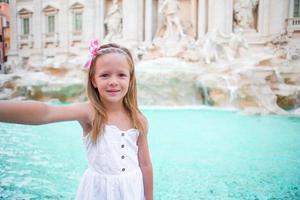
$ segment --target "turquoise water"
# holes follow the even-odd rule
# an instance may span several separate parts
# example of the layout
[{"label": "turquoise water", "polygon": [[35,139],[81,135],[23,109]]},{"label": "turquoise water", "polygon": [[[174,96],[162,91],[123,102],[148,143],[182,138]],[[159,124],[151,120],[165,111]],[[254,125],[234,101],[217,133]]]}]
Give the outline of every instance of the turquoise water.
[{"label": "turquoise water", "polygon": [[[230,199],[300,199],[300,118],[293,118],[277,116],[244,116],[235,112],[193,109],[167,110],[162,109],[158,110],[145,109],[144,112],[150,122],[149,142],[151,150],[155,178],[155,200]],[[0,123],[0,199],[73,199],[81,176],[87,165],[81,137],[81,128],[76,122],[65,122],[39,126],[31,126]]]}]

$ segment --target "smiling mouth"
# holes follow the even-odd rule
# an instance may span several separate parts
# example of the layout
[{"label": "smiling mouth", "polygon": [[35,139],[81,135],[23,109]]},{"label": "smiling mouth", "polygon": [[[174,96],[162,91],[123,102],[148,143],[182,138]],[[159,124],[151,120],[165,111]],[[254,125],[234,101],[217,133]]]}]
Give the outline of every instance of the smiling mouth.
[{"label": "smiling mouth", "polygon": [[107,90],[107,92],[117,92],[121,90],[119,90]]},{"label": "smiling mouth", "polygon": [[114,94],[120,92],[120,90],[108,90],[106,91],[110,94]]}]

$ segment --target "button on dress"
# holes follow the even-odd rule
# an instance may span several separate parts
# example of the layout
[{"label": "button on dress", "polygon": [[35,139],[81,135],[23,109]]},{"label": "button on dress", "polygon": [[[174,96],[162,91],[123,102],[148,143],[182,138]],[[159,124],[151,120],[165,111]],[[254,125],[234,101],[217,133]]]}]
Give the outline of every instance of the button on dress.
[{"label": "button on dress", "polygon": [[76,197],[77,200],[145,200],[144,194],[143,179],[141,170],[139,166],[138,157],[138,151],[137,140],[140,132],[136,129],[130,129],[126,131],[122,131],[117,127],[113,125],[106,125],[103,133],[98,139],[97,143],[93,143],[89,135],[83,137],[83,141],[86,148],[87,159],[88,161],[88,166],[81,179]]}]

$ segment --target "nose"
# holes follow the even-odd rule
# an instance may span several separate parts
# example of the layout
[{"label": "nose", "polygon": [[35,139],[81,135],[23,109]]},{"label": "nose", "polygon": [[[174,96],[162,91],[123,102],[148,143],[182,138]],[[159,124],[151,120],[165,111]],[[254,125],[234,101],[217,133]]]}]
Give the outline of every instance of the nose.
[{"label": "nose", "polygon": [[109,85],[112,86],[117,86],[118,84],[118,82],[116,78],[115,77],[111,77],[111,79],[109,81]]}]

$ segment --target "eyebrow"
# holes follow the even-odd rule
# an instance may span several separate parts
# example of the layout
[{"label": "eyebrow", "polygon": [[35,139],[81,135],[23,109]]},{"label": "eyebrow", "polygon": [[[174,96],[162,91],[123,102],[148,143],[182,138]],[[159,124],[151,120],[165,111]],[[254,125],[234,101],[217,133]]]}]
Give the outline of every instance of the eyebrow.
[{"label": "eyebrow", "polygon": [[[130,71],[128,70],[123,69],[119,69],[115,71],[118,73],[127,73],[127,71],[130,75]],[[107,73],[111,71],[110,69],[106,69],[102,70],[100,68],[99,73]]]}]

